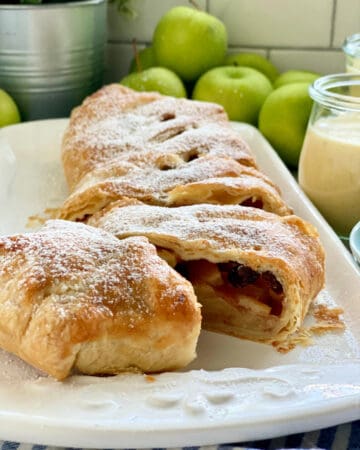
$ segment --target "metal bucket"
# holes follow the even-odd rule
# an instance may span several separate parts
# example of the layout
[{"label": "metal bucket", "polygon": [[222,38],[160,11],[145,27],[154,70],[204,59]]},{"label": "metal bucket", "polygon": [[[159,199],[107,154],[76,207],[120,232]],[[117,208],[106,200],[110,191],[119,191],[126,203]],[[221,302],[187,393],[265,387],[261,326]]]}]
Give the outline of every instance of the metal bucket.
[{"label": "metal bucket", "polygon": [[59,3],[36,5],[0,5],[0,87],[9,93],[17,103],[23,120],[63,117],[68,116],[72,108],[80,103],[88,95],[100,87],[103,79],[104,59],[104,50],[106,38],[106,0],[88,0],[66,3]]}]

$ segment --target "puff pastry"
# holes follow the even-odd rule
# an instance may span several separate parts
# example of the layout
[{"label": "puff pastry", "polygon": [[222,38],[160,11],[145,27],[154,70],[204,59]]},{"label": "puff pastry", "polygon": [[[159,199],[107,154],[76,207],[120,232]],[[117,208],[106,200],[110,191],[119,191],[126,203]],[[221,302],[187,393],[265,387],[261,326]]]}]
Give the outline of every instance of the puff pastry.
[{"label": "puff pastry", "polygon": [[88,374],[112,374],[127,370],[137,369],[147,372],[155,372],[183,367],[193,359],[201,321],[200,310],[191,285],[156,254],[155,247],[142,237],[119,240],[104,231],[81,224],[62,221],[50,221],[37,232],[0,238],[0,346],[16,354],[34,366],[59,379],[65,378],[73,370]]},{"label": "puff pastry", "polygon": [[70,190],[74,190],[76,186],[84,176],[98,166],[119,156],[125,161],[128,157],[138,165],[144,164],[148,167],[159,158],[184,159],[210,154],[218,156],[229,156],[246,165],[255,166],[256,164],[248,146],[237,134],[233,132],[222,107],[215,104],[168,97],[154,93],[136,92],[118,84],[113,84],[104,87],[86,99],[83,104],[73,110],[68,128],[65,133],[62,145],[62,160],[66,177]]},{"label": "puff pastry", "polygon": [[294,215],[282,217],[255,208],[225,205],[197,205],[169,208],[145,205],[130,199],[114,203],[89,219],[90,224],[101,228],[120,238],[139,235],[145,236],[157,247],[159,255],[191,281],[203,309],[203,325],[206,329],[266,343],[272,343],[284,340],[300,326],[311,302],[322,288],[324,281],[324,254],[314,227]]},{"label": "puff pastry", "polygon": [[110,203],[123,197],[132,197],[151,205],[174,206],[202,203],[235,204],[243,204],[256,206],[281,215],[289,214],[290,210],[282,199],[278,189],[268,178],[257,170],[240,164],[229,158],[212,157],[208,156],[199,158],[188,162],[182,161],[172,168],[161,164],[157,167],[140,168],[130,163],[117,159],[94,170],[85,176],[74,191],[66,200],[63,206],[59,211],[59,218],[71,220],[81,220],[85,217],[99,211]]}]

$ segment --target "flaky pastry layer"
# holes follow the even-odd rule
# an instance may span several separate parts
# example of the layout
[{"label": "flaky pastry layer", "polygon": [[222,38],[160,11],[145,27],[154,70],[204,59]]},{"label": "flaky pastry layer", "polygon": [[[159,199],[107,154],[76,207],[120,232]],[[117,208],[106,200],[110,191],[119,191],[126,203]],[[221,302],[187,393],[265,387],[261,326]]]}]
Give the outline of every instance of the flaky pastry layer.
[{"label": "flaky pastry layer", "polygon": [[125,197],[135,198],[147,204],[173,207],[182,205],[206,203],[225,204],[243,204],[256,205],[262,209],[282,215],[291,214],[290,210],[282,199],[278,189],[268,178],[256,169],[244,166],[229,158],[212,157],[208,156],[198,158],[188,162],[182,162],[173,167],[159,165],[159,167],[140,168],[119,158],[94,170],[84,177],[76,189],[66,200],[59,212],[59,218],[71,220],[80,220],[99,211],[112,202]]}]

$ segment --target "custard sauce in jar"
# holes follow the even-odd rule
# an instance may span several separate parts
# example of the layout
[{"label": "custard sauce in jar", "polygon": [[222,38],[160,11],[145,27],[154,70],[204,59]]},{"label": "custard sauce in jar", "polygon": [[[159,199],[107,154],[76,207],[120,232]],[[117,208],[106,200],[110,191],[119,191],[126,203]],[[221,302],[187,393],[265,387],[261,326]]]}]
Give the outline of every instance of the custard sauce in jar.
[{"label": "custard sauce in jar", "polygon": [[360,219],[360,96],[350,95],[360,89],[360,74],[338,74],[323,77],[315,81],[310,88],[310,94],[313,99],[314,103],[300,157],[299,166],[299,182],[304,191],[338,234],[344,237],[348,236],[351,229]]}]

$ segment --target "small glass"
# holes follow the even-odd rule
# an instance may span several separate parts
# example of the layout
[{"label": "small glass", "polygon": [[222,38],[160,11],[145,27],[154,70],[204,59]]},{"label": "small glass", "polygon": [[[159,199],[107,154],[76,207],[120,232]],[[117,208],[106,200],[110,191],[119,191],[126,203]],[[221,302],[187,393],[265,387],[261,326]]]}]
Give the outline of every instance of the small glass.
[{"label": "small glass", "polygon": [[[353,73],[360,74],[360,33],[347,37],[342,47],[345,54],[345,69],[347,73]],[[355,87],[351,93],[351,94],[356,96],[360,96],[360,88]]]},{"label": "small glass", "polygon": [[299,161],[299,183],[305,192],[334,229],[342,237],[347,238],[352,228],[360,219],[360,96],[352,95],[360,89],[360,73],[328,75],[318,79],[310,86],[309,92],[314,102],[307,129]]},{"label": "small glass", "polygon": [[360,33],[347,37],[342,47],[346,57],[346,72],[353,73],[360,73]]}]

